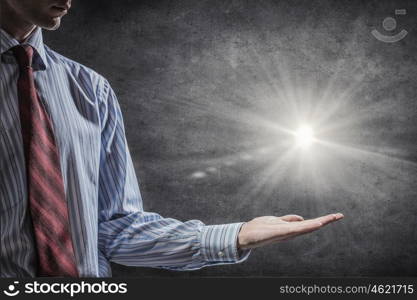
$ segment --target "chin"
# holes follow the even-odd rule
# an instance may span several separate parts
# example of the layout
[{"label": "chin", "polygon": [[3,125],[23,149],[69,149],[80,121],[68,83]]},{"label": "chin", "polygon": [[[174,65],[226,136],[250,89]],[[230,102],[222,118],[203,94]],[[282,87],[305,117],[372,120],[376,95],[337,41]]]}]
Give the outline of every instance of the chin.
[{"label": "chin", "polygon": [[54,30],[58,29],[61,23],[61,18],[59,17],[48,20],[47,22],[45,21],[37,25],[44,29],[49,30]]}]

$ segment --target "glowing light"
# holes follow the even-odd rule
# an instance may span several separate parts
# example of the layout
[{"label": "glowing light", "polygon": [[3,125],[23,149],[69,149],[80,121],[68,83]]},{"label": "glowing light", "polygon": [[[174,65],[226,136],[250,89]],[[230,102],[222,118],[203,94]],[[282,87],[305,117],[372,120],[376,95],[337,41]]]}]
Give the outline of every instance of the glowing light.
[{"label": "glowing light", "polygon": [[300,147],[305,148],[307,148],[311,146],[311,145],[314,141],[314,134],[313,130],[310,126],[304,125],[300,127],[299,128],[295,133],[296,144]]},{"label": "glowing light", "polygon": [[[332,72],[324,72],[317,81],[316,72],[291,72],[292,68],[299,65],[287,62],[283,53],[263,51],[258,53],[257,47],[247,49],[248,66],[260,79],[252,83],[252,76],[240,76],[236,83],[239,90],[237,94],[247,105],[224,98],[213,101],[211,93],[202,93],[195,97],[177,97],[173,94],[159,100],[163,106],[169,103],[197,115],[203,113],[220,121],[226,133],[218,136],[213,132],[212,141],[219,144],[207,144],[207,157],[202,156],[203,161],[198,166],[193,155],[177,161],[179,170],[192,170],[188,178],[198,183],[207,180],[227,180],[237,175],[245,178],[245,183],[236,188],[236,199],[240,199],[250,206],[254,198],[269,206],[270,200],[280,195],[280,187],[293,190],[295,198],[300,192],[303,198],[306,192],[321,206],[335,186],[350,199],[362,201],[362,193],[368,199],[387,199],[391,196],[387,187],[375,183],[374,172],[386,177],[387,181],[395,180],[404,185],[404,190],[415,189],[415,176],[404,176],[403,168],[407,167],[407,174],[417,174],[417,164],[409,156],[409,149],[390,142],[387,138],[385,126],[369,126],[373,120],[390,119],[393,111],[409,117],[413,113],[387,97],[376,102],[370,100],[357,103],[367,91],[366,74],[358,71],[362,60],[358,59],[355,63],[340,61]],[[406,128],[398,129],[398,134],[406,133]],[[346,80],[347,74],[356,74],[351,76]]]}]

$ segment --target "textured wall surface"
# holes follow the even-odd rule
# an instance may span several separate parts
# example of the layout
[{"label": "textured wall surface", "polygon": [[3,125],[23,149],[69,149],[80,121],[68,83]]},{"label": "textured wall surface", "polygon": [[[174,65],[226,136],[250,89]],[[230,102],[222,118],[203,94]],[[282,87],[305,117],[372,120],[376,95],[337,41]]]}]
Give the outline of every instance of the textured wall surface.
[{"label": "textured wall surface", "polygon": [[[208,224],[245,221],[257,216],[296,213],[308,218],[340,210],[346,217],[343,221],[307,236],[255,250],[246,263],[205,268],[191,273],[112,265],[115,276],[417,276],[417,29],[417,4],[416,0],[402,1],[266,0],[201,1],[75,0],[71,11],[57,32],[45,32],[45,42],[53,49],[92,68],[107,78],[118,96],[124,116],[127,137],[139,179],[145,209],[182,220],[199,219]],[[298,120],[309,120],[321,130],[320,137],[331,143],[316,146],[309,154],[297,153],[286,146],[288,139],[277,127],[293,128]],[[395,43],[384,43],[371,36],[374,28],[387,35],[393,35],[405,28],[409,35]],[[382,21],[389,15],[397,21],[397,28],[390,32],[382,27]],[[394,15],[394,9],[407,9],[407,15]]]}]

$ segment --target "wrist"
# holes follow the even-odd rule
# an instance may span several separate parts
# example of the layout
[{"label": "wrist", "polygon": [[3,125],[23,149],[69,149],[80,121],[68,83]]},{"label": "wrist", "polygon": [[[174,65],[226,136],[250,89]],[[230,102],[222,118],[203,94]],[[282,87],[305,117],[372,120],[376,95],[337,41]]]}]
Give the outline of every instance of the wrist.
[{"label": "wrist", "polygon": [[243,228],[246,226],[247,222],[244,222],[240,228],[238,234],[236,241],[237,244],[236,247],[239,252],[239,253],[244,250],[246,244],[245,241],[244,232]]}]

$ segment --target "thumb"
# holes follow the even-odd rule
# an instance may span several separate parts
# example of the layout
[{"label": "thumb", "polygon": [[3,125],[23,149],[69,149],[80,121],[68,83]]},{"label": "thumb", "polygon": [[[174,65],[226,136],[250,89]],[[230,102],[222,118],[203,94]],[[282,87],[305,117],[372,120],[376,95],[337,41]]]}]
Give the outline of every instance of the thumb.
[{"label": "thumb", "polygon": [[303,221],[304,219],[304,218],[298,215],[286,215],[279,218],[284,221],[291,222]]}]

